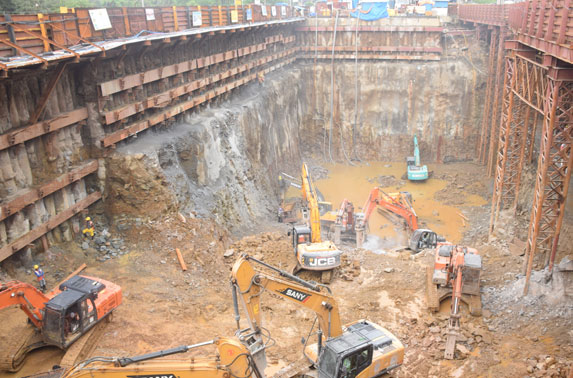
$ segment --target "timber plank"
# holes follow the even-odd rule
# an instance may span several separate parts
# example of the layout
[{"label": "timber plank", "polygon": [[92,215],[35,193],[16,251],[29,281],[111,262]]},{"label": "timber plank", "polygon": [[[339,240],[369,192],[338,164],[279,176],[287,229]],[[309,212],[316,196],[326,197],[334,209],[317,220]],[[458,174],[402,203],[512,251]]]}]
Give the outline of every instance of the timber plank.
[{"label": "timber plank", "polygon": [[94,192],[67,209],[55,215],[41,225],[33,229],[16,240],[1,248],[0,249],[0,261],[2,261],[13,254],[22,249],[32,242],[53,229],[73,216],[77,214],[101,198],[101,192]]},{"label": "timber plank", "polygon": [[91,160],[86,163],[78,167],[77,167],[53,180],[41,185],[36,188],[30,188],[20,195],[8,201],[4,204],[0,204],[0,221],[1,221],[18,212],[27,206],[86,176],[98,170],[98,160]]},{"label": "timber plank", "polygon": [[87,119],[87,108],[84,107],[62,114],[57,117],[47,121],[40,122],[24,127],[16,129],[0,135],[0,150],[2,150],[38,137],[45,134],[49,133]]},{"label": "timber plank", "polygon": [[[136,134],[150,127],[186,111],[232,89],[240,86],[250,81],[257,79],[257,74],[254,73],[230,83],[225,84],[225,86],[216,88],[207,92],[188,101],[183,102],[169,108],[163,112],[154,115],[148,119],[139,122],[122,129],[116,131],[107,135],[102,140],[103,147],[108,147],[120,141]],[[263,70],[262,72],[268,73],[293,62],[296,58],[293,57],[288,59],[284,62]],[[281,57],[290,55],[299,50],[296,48],[276,54]],[[268,57],[260,59],[265,63],[270,62],[272,57]]]}]

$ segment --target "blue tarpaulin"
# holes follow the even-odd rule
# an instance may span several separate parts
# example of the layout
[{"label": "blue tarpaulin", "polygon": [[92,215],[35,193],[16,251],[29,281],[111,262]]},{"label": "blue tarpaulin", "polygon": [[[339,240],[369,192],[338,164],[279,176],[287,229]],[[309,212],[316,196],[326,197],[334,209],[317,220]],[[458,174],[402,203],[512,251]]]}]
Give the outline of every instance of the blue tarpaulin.
[{"label": "blue tarpaulin", "polygon": [[360,9],[351,13],[351,17],[357,17],[362,20],[367,21],[372,21],[380,19],[389,17],[387,9],[387,2],[363,3],[360,4],[360,8],[358,5],[358,0],[353,0],[352,5],[353,9]]}]

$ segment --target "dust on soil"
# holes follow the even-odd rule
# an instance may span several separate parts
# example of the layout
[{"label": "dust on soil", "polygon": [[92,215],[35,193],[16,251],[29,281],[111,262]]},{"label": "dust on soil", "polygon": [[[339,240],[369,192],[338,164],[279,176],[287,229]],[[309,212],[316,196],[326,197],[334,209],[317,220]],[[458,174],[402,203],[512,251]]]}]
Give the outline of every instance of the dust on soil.
[{"label": "dust on soil", "polygon": [[[573,356],[571,302],[556,311],[528,311],[520,314],[525,302],[506,299],[517,282],[516,275],[521,271],[521,257],[511,252],[508,242],[502,240],[487,242],[488,206],[490,182],[483,173],[483,167],[468,163],[431,166],[436,179],[425,184],[398,183],[398,189],[412,191],[419,217],[439,232],[477,248],[483,256],[482,284],[484,315],[475,319],[462,307],[462,345],[454,361],[443,360],[448,307],[443,303],[441,312],[430,314],[424,306],[425,267],[432,259],[427,251],[414,256],[407,252],[390,252],[376,254],[364,249],[356,250],[349,245],[341,246],[345,253],[343,267],[336,273],[331,289],[338,300],[343,322],[366,318],[383,326],[396,335],[406,346],[405,365],[390,374],[397,377],[465,377],[566,376]],[[124,299],[92,355],[111,356],[130,356],[234,334],[235,328],[229,284],[230,269],[237,256],[244,251],[284,270],[293,264],[292,248],[286,234],[287,226],[268,219],[275,230],[234,241],[226,231],[210,220],[183,218],[175,213],[168,213],[153,219],[140,219],[138,214],[125,214],[118,231],[118,221],[111,222],[111,237],[122,237],[126,251],[104,261],[92,241],[88,250],[82,250],[79,243],[69,243],[52,248],[42,261],[50,287],[83,262],[88,264],[86,274],[107,279],[122,286]],[[267,351],[271,369],[293,362],[301,357],[300,337],[306,337],[314,318],[313,313],[268,295],[263,298],[264,323],[278,344]],[[336,206],[342,195],[357,195],[352,200],[361,203],[373,185],[368,178],[401,174],[402,165],[393,162],[389,168],[378,162],[367,167],[368,174],[352,173],[362,167],[329,167],[329,178],[317,184],[326,196]],[[0,374],[0,377],[14,377],[49,370],[57,361],[62,352],[46,349],[31,355],[19,374]],[[12,309],[0,312],[0,345],[12,334],[14,325],[25,322],[23,315]],[[3,266],[11,277],[33,283],[32,274],[15,265]],[[180,248],[190,270],[181,272],[174,249]],[[193,353],[197,355],[214,355],[214,349],[207,347]],[[96,218],[96,224],[101,230],[106,220]],[[345,179],[351,174],[367,181]],[[326,185],[329,181],[336,190],[331,193]],[[429,197],[426,185],[432,188],[434,194]],[[458,212],[470,219],[465,222]]]}]

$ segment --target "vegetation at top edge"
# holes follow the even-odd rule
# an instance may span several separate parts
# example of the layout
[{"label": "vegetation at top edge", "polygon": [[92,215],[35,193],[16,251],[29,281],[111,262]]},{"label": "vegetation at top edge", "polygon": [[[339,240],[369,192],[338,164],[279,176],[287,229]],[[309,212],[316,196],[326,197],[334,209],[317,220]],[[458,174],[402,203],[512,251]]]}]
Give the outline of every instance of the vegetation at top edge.
[{"label": "vegetation at top edge", "polygon": [[[140,7],[143,5],[147,7],[172,6],[216,5],[234,5],[234,0],[0,0],[0,13],[22,14],[31,13],[58,13],[60,7],[66,7],[70,8],[81,7],[97,8],[104,7]],[[262,1],[260,3],[272,4],[290,1],[272,0]],[[249,4],[254,2],[254,0],[243,0],[243,4]]]}]

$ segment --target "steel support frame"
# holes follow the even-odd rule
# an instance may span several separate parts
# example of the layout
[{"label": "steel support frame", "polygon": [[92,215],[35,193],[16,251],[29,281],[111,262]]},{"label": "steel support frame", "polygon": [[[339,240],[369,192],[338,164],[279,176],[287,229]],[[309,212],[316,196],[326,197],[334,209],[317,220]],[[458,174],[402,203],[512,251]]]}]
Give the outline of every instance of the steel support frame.
[{"label": "steel support frame", "polygon": [[543,127],[534,198],[529,228],[524,267],[526,278],[524,289],[525,296],[528,292],[535,254],[545,253],[545,265],[549,264],[549,271],[552,271],[564,214],[564,210],[573,164],[572,144],[573,140],[573,81],[561,80],[550,72],[547,76],[546,93],[543,106],[544,114]]},{"label": "steel support frame", "polygon": [[494,28],[491,33],[488,67],[488,74],[482,119],[482,124],[481,131],[477,147],[477,154],[478,160],[483,164],[485,161],[490,132],[491,120],[490,116],[492,108],[492,99],[494,88],[496,69],[495,63],[496,59],[496,52],[499,41],[499,28]]},{"label": "steel support frame", "polygon": [[507,31],[503,26],[499,32],[496,72],[496,78],[494,92],[494,98],[492,106],[491,129],[489,140],[488,163],[488,171],[487,169],[488,176],[492,176],[496,157],[495,153],[498,139],[498,126],[500,121],[499,117],[500,109],[499,102],[504,86],[504,53],[504,43]]},{"label": "steel support frame", "polygon": [[503,187],[507,165],[508,152],[510,147],[511,129],[514,113],[514,99],[515,101],[514,91],[516,84],[516,77],[515,72],[516,66],[514,57],[507,57],[506,60],[502,102],[501,120],[499,127],[499,140],[497,146],[497,161],[491,212],[489,234],[492,234],[499,215],[504,188]]},{"label": "steel support frame", "polygon": [[510,93],[504,91],[504,101],[506,100],[505,96],[509,95],[510,108],[504,107],[504,111],[498,147],[498,157],[496,169],[496,178],[492,203],[492,212],[490,222],[490,234],[494,231],[501,209],[512,209],[516,212],[522,173],[525,163],[527,144],[530,143],[530,152],[535,138],[535,125],[537,118],[534,114],[543,114],[543,101],[546,83],[547,68],[527,57],[534,57],[535,51],[511,50],[508,62],[511,66],[511,77],[512,83],[511,88],[506,88]]}]

